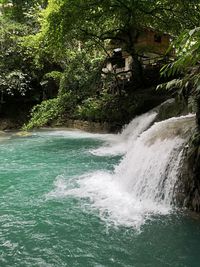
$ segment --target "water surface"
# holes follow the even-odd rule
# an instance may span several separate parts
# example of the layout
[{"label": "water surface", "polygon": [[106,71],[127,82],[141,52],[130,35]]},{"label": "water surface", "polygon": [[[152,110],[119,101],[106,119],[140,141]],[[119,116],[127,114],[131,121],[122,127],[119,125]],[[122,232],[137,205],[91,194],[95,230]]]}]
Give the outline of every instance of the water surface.
[{"label": "water surface", "polygon": [[[97,184],[83,185],[80,181],[92,181],[84,178],[91,173],[99,175],[105,175],[101,189],[109,190],[109,194],[116,193],[114,187],[112,191],[108,185],[106,175],[112,173],[115,167],[120,161],[122,157],[115,155],[99,156],[90,152],[115,139],[113,135],[93,135],[79,132],[65,131],[42,131],[26,137],[18,137],[10,134],[10,138],[1,139],[0,146],[0,242],[0,266],[5,267],[20,266],[18,267],[51,266],[60,267],[64,266],[97,267],[129,267],[158,266],[196,267],[200,266],[200,222],[199,218],[190,216],[177,211],[164,214],[151,214],[143,218],[135,216],[134,220],[138,220],[140,226],[135,228],[135,224],[131,225],[128,215],[130,199],[122,196],[111,197],[109,205],[107,199],[105,209],[100,209],[104,200],[99,184],[94,191],[89,187]],[[83,197],[85,192],[80,190],[87,190],[87,194]],[[119,198],[122,203],[116,203]]]}]

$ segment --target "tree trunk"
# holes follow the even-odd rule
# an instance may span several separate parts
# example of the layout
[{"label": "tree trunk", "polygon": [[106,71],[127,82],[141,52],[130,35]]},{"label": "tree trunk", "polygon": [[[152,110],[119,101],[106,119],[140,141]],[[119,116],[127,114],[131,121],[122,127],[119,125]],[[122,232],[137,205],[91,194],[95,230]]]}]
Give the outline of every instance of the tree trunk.
[{"label": "tree trunk", "polygon": [[143,71],[141,63],[138,58],[138,56],[135,49],[135,44],[137,43],[138,35],[139,34],[138,30],[131,27],[129,28],[128,28],[126,32],[128,38],[127,39],[126,48],[127,52],[131,55],[132,59],[132,67],[131,65],[132,73],[132,81],[135,87],[142,87],[143,85]]},{"label": "tree trunk", "polygon": [[197,102],[197,108],[196,117],[196,121],[199,133],[200,133],[200,97],[198,97]]},{"label": "tree trunk", "polygon": [[133,84],[137,87],[142,87],[143,85],[143,69],[141,63],[138,58],[138,55],[137,54],[132,52],[131,54],[132,58],[132,78]]}]

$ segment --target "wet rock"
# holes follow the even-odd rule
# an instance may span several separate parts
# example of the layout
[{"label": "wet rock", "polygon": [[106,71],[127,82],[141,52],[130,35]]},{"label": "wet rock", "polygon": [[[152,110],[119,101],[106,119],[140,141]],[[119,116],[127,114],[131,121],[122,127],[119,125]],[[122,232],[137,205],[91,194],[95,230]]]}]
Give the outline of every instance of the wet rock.
[{"label": "wet rock", "polygon": [[188,143],[184,150],[183,155],[180,171],[180,175],[176,186],[175,199],[176,202],[179,206],[188,208],[191,210],[195,211],[200,212],[200,135],[196,130],[195,132],[188,142]]}]

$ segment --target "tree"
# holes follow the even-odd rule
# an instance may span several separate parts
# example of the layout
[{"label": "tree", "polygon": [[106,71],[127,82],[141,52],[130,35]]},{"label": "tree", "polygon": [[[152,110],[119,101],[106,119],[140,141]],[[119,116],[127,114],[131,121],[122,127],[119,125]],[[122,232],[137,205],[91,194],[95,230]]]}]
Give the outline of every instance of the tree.
[{"label": "tree", "polygon": [[[21,1],[18,6],[18,1],[10,1],[2,0],[0,4],[1,11],[0,20],[0,87],[1,95],[8,96],[16,96],[20,97],[28,94],[30,90],[32,91],[38,91],[39,85],[39,80],[41,75],[33,61],[34,54],[32,49],[26,47],[22,44],[22,40],[24,37],[37,31],[39,25],[37,21],[37,11],[36,14],[30,9],[40,4],[39,2],[33,1]],[[19,11],[17,16],[15,8]],[[1,102],[5,102],[2,99],[1,97]],[[32,96],[35,94],[33,92]],[[32,17],[29,15],[32,14]]]},{"label": "tree", "polygon": [[37,11],[38,10],[45,7],[47,4],[47,0],[36,0],[38,1],[31,0],[27,1],[19,0],[0,0],[0,7],[2,12],[6,17],[18,22],[25,23],[31,22],[29,21],[30,17],[33,23],[33,16],[35,16]]},{"label": "tree", "polygon": [[177,56],[175,61],[165,66],[162,70],[162,75],[169,77],[176,74],[177,78],[171,80],[171,81],[164,84],[158,87],[164,87],[170,90],[178,89],[179,93],[184,94],[185,97],[190,99],[195,107],[197,114],[197,123],[200,130],[200,27],[196,27],[193,29],[184,31],[176,40],[173,45],[176,50]]},{"label": "tree", "polygon": [[123,43],[124,49],[132,56],[133,62],[133,72],[135,81],[141,82],[141,67],[137,55],[137,51],[134,44],[135,44],[140,29],[146,27],[152,27],[162,32],[168,32],[174,34],[180,33],[180,29],[195,27],[200,18],[199,5],[199,0],[193,0],[189,1],[185,0],[177,0],[172,3],[170,0],[165,0],[161,1],[155,0],[150,1],[148,0],[103,0],[99,1],[87,0],[84,1],[80,0],[50,0],[47,7],[42,13],[41,30],[36,39],[48,45],[50,49],[58,51],[60,48],[61,52],[67,46],[73,46],[77,41],[81,41],[84,45],[91,48],[106,50],[107,45],[110,40],[117,40]]},{"label": "tree", "polygon": [[22,50],[19,44],[19,37],[27,32],[27,28],[20,25],[22,24],[14,23],[6,19],[7,18],[0,17],[0,26],[1,24],[0,33],[0,44],[1,48],[0,53],[0,81],[1,91],[8,94],[13,94],[17,92],[24,94],[28,88],[29,80],[28,75],[24,68],[20,66],[24,65],[24,58],[22,58]]}]

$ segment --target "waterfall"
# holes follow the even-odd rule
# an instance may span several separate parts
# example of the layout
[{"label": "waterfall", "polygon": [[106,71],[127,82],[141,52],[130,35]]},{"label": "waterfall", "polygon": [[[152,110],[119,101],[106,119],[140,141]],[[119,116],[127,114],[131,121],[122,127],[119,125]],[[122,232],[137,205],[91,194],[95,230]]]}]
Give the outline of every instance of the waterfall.
[{"label": "waterfall", "polygon": [[114,139],[113,137],[106,145],[94,150],[89,151],[95,155],[102,156],[111,155],[122,154],[120,155],[125,154],[132,145],[134,142],[142,132],[149,128],[149,127],[153,122],[156,118],[157,114],[157,112],[152,111],[147,113],[146,113],[139,116],[133,119],[129,124],[124,127],[121,133],[121,134],[116,135]]},{"label": "waterfall", "polygon": [[173,200],[173,191],[177,176],[177,173],[181,156],[182,150],[187,134],[194,125],[194,115],[189,115],[177,118],[173,118],[160,122],[156,123],[149,129],[141,134],[130,148],[120,164],[116,168],[114,174],[123,188],[134,195],[137,200],[143,201],[143,200],[154,203],[163,204],[166,206],[170,206]]},{"label": "waterfall", "polygon": [[86,174],[76,179],[76,186],[74,186],[74,181],[66,183],[64,177],[59,177],[55,183],[56,189],[51,194],[51,196],[74,196],[79,198],[90,199],[91,207],[99,210],[101,218],[117,224],[121,224],[138,228],[153,214],[167,214],[173,209],[173,196],[178,174],[179,166],[184,145],[189,135],[195,124],[194,115],[189,115],[170,119],[152,124],[157,114],[150,112],[133,120],[117,137],[117,144],[111,142],[110,146],[104,146],[95,151],[96,155],[114,154],[125,153],[125,154],[118,166],[116,166],[113,172],[103,171],[98,171]]}]

